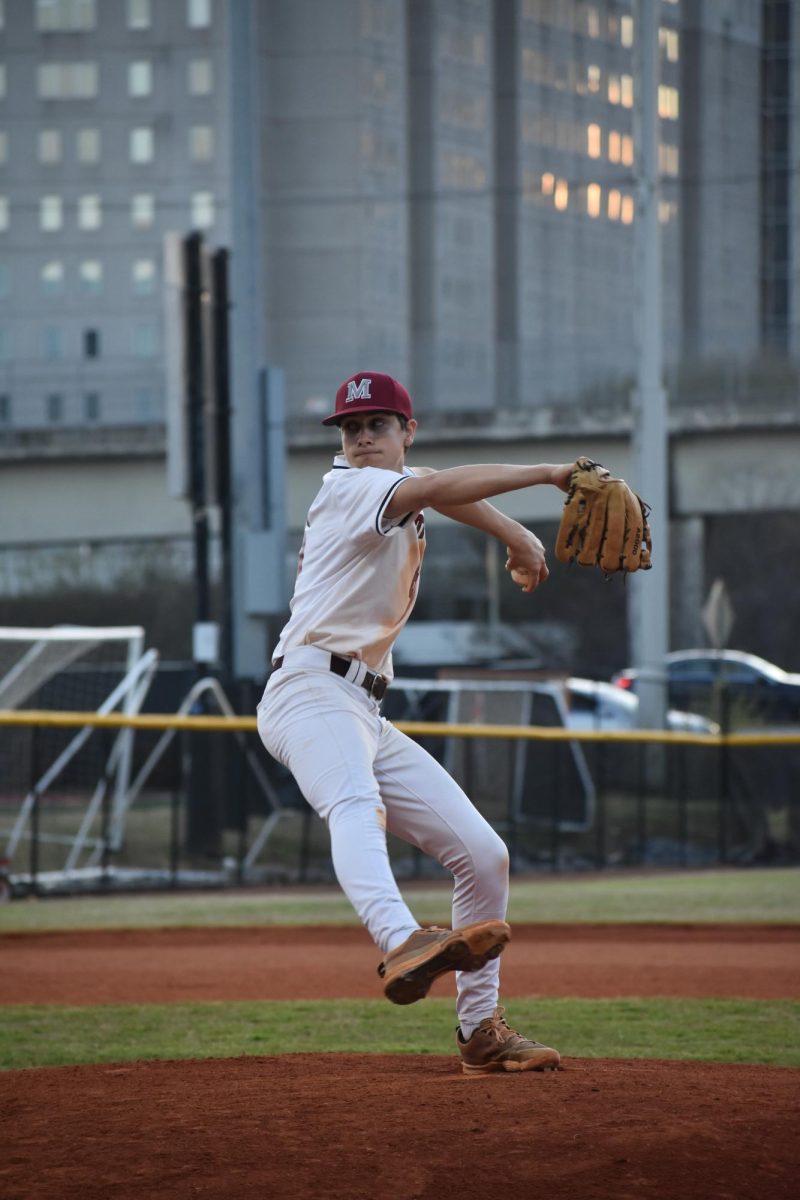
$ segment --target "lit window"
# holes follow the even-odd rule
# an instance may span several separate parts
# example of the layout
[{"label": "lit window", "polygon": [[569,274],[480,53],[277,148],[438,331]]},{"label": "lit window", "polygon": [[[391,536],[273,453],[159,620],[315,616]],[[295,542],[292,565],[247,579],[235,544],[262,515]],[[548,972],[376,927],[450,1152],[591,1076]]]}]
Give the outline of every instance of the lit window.
[{"label": "lit window", "polygon": [[601,146],[602,138],[600,125],[595,124],[591,124],[587,126],[586,135],[586,149],[587,155],[591,158],[599,158],[601,155]]},{"label": "lit window", "polygon": [[149,295],[155,290],[156,270],[154,259],[141,259],[133,261],[131,269],[131,282],[133,292],[138,295]]},{"label": "lit window", "polygon": [[674,202],[664,201],[660,201],[658,206],[659,220],[662,224],[668,223],[676,213],[676,206]]},{"label": "lit window", "polygon": [[53,393],[46,396],[46,418],[49,423],[59,423],[63,418],[63,397],[59,394]]},{"label": "lit window", "polygon": [[62,355],[63,349],[62,332],[59,326],[45,326],[42,331],[42,348],[43,356],[47,359],[59,359]]},{"label": "lit window", "polygon": [[129,29],[146,29],[150,27],[151,23],[151,0],[127,0],[127,23]]},{"label": "lit window", "polygon": [[85,260],[80,263],[79,272],[79,283],[81,292],[87,295],[97,295],[102,292],[103,278],[103,264],[97,260]]},{"label": "lit window", "polygon": [[130,130],[129,143],[130,160],[134,163],[148,163],[153,160],[154,150],[154,139],[152,127],[140,127]]},{"label": "lit window", "polygon": [[102,226],[102,209],[100,195],[82,195],[78,202],[78,225],[81,230],[96,230]]},{"label": "lit window", "polygon": [[213,128],[209,126],[195,126],[190,129],[189,136],[190,159],[195,162],[207,162],[212,159],[214,145]]},{"label": "lit window", "polygon": [[211,0],[187,0],[187,21],[190,28],[201,28],[208,27],[211,23]]},{"label": "lit window", "polygon": [[599,38],[600,34],[600,23],[598,11],[592,7],[588,7],[586,11],[586,24],[588,36],[595,38]]},{"label": "lit window", "polygon": [[635,212],[635,205],[633,197],[629,195],[624,195],[622,199],[620,215],[622,223],[629,224],[633,223]]},{"label": "lit window", "polygon": [[55,231],[62,229],[63,219],[63,204],[61,196],[45,196],[40,199],[40,228],[45,231]]},{"label": "lit window", "polygon": [[609,74],[607,89],[609,103],[616,105],[620,103],[621,94],[620,89],[620,81],[618,76],[614,74]]},{"label": "lit window", "polygon": [[94,29],[96,22],[96,0],[36,0],[36,29],[41,32],[76,32]]},{"label": "lit window", "polygon": [[634,24],[632,16],[628,15],[622,15],[620,21],[620,41],[623,46],[629,48],[633,46],[634,38]]},{"label": "lit window", "polygon": [[62,156],[62,136],[60,130],[52,129],[44,129],[39,131],[38,138],[38,161],[43,164],[51,164],[60,163]]},{"label": "lit window", "polygon": [[556,182],[554,194],[554,204],[556,209],[564,211],[568,206],[569,200],[569,190],[567,180],[560,179]]},{"label": "lit window", "polygon": [[622,75],[620,78],[620,101],[623,107],[630,108],[633,106],[633,78],[629,75]]},{"label": "lit window", "polygon": [[188,61],[188,89],[190,94],[197,96],[210,94],[213,89],[213,66],[210,59],[198,59]]},{"label": "lit window", "polygon": [[5,165],[8,160],[8,136],[6,131],[0,130],[0,165]]},{"label": "lit window", "polygon": [[99,420],[100,416],[100,395],[96,392],[84,393],[83,402],[84,400],[84,419],[88,422],[93,422]]},{"label": "lit window", "polygon": [[601,211],[602,195],[602,190],[601,186],[595,183],[590,183],[587,188],[586,202],[587,206],[587,212],[590,217],[595,218],[599,216]]},{"label": "lit window", "polygon": [[85,164],[97,163],[100,158],[101,143],[99,130],[94,128],[79,129],[76,136],[76,148],[78,161]]},{"label": "lit window", "polygon": [[617,130],[611,130],[608,135],[608,160],[618,164],[621,160],[621,135]]},{"label": "lit window", "polygon": [[599,92],[601,84],[601,71],[599,65],[589,65],[587,68],[587,87],[589,92],[594,93]]},{"label": "lit window", "polygon": [[659,145],[659,169],[662,174],[670,176],[677,176],[679,173],[679,146],[663,143]]},{"label": "lit window", "polygon": [[621,160],[624,165],[628,166],[632,166],[634,161],[634,144],[632,135],[627,134],[622,136],[621,145]]},{"label": "lit window", "polygon": [[550,173],[544,173],[541,178],[541,191],[543,195],[552,195],[555,187],[555,177]]},{"label": "lit window", "polygon": [[156,356],[158,352],[158,331],[156,325],[152,322],[142,322],[134,325],[132,329],[132,337],[131,344],[133,353],[136,357],[151,358]]},{"label": "lit window", "polygon": [[40,64],[37,68],[37,91],[40,99],[80,99],[95,98],[98,90],[98,68],[95,62],[79,62],[73,63],[60,62]]},{"label": "lit window", "polygon": [[85,329],[83,336],[83,347],[84,357],[88,359],[95,359],[100,357],[100,335],[98,329]]},{"label": "lit window", "polygon": [[679,35],[677,31],[664,27],[659,27],[659,45],[665,58],[671,62],[679,62]]},{"label": "lit window", "polygon": [[[7,394],[0,394],[0,424],[6,425],[11,424],[12,416],[12,405],[11,396]],[[2,346],[2,338],[0,335],[0,346]],[[0,358],[3,358],[2,352],[0,349]]]},{"label": "lit window", "polygon": [[676,88],[665,85],[660,85],[658,89],[658,113],[660,118],[667,119],[677,120],[679,116],[679,94]]},{"label": "lit window", "polygon": [[64,266],[62,262],[58,261],[51,261],[44,264],[41,269],[40,276],[41,287],[44,294],[52,296],[62,295],[64,283]]},{"label": "lit window", "polygon": [[0,196],[0,232],[8,231],[10,220],[10,215],[9,202],[7,196]]},{"label": "lit window", "polygon": [[136,98],[149,96],[152,92],[153,80],[152,64],[147,60],[130,62],[128,66],[128,92],[131,97]]},{"label": "lit window", "polygon": [[131,200],[131,220],[134,227],[139,228],[148,228],[153,225],[155,213],[154,197],[150,194],[135,194]]},{"label": "lit window", "polygon": [[214,218],[214,195],[209,192],[199,192],[193,194],[191,201],[191,224],[198,229],[207,228],[213,224]]},{"label": "lit window", "polygon": [[609,219],[614,220],[619,220],[621,208],[621,193],[615,189],[609,190],[607,201],[607,214]]}]

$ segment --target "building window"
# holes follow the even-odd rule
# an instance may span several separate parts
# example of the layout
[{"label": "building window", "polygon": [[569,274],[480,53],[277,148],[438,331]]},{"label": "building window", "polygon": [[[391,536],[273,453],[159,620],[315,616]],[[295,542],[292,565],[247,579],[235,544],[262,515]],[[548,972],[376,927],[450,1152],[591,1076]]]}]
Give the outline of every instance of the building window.
[{"label": "building window", "polygon": [[620,102],[624,108],[632,108],[634,102],[633,79],[631,75],[622,75],[620,78]]},{"label": "building window", "polygon": [[633,17],[629,15],[622,15],[620,19],[620,40],[622,45],[627,48],[632,48],[634,40],[634,24]]},{"label": "building window", "polygon": [[62,358],[63,346],[62,331],[60,327],[54,326],[45,326],[42,332],[42,349],[43,357],[50,360]]},{"label": "building window", "polygon": [[137,228],[149,228],[153,225],[155,212],[154,197],[150,194],[134,194],[131,200],[131,221],[133,226]]},{"label": "building window", "polygon": [[137,418],[141,422],[148,422],[154,419],[156,411],[156,395],[154,389],[150,388],[138,388],[134,394],[134,405]]},{"label": "building window", "polygon": [[156,275],[156,267],[153,259],[139,259],[132,262],[131,275],[132,291],[137,295],[151,295],[155,289]]},{"label": "building window", "polygon": [[158,352],[158,331],[154,322],[141,322],[133,326],[131,344],[133,353],[136,357],[147,358],[154,358]]},{"label": "building window", "polygon": [[51,261],[44,264],[41,269],[40,276],[41,289],[44,294],[50,296],[59,296],[63,294],[64,286],[64,264],[60,261]]},{"label": "building window", "polygon": [[0,394],[0,424],[7,425],[11,425],[12,415],[12,407],[11,396],[7,394]]},{"label": "building window", "polygon": [[58,423],[62,421],[63,417],[63,398],[61,394],[55,393],[51,393],[46,398],[46,418],[49,423]]},{"label": "building window", "polygon": [[567,181],[563,179],[557,179],[553,196],[553,201],[556,209],[563,211],[568,207],[569,201],[569,186]]},{"label": "building window", "polygon": [[67,63],[41,63],[37,68],[37,91],[40,99],[86,99],[96,97],[98,89],[98,65],[93,62]]},{"label": "building window", "polygon": [[79,129],[76,138],[76,148],[78,161],[84,164],[93,164],[99,162],[101,151],[101,142],[99,129],[94,128]]},{"label": "building window", "polygon": [[607,215],[610,220],[619,220],[621,209],[621,202],[622,198],[619,190],[613,189],[609,191],[607,201]]},{"label": "building window", "polygon": [[127,23],[129,29],[146,29],[150,27],[152,19],[151,8],[151,0],[127,0]]},{"label": "building window", "polygon": [[96,0],[36,0],[36,29],[41,32],[73,32],[90,30],[96,27]]},{"label": "building window", "polygon": [[622,223],[629,224],[633,223],[635,212],[635,204],[632,195],[623,195],[620,215]]},{"label": "building window", "polygon": [[211,23],[211,0],[187,0],[187,22],[190,28],[203,28],[208,27]]},{"label": "building window", "polygon": [[8,160],[8,135],[6,131],[0,130],[0,165],[5,165]]},{"label": "building window", "polygon": [[8,230],[10,222],[10,211],[8,198],[4,196],[0,196],[0,232],[4,232]]},{"label": "building window", "polygon": [[99,420],[100,416],[100,394],[96,392],[84,393],[83,401],[84,419],[88,422],[95,422]]},{"label": "building window", "polygon": [[632,166],[634,162],[634,143],[633,136],[629,134],[624,134],[621,139],[621,162],[627,166]]},{"label": "building window", "polygon": [[101,196],[92,194],[79,197],[78,206],[78,225],[81,230],[95,230],[100,228],[102,224]]},{"label": "building window", "polygon": [[590,217],[595,218],[600,215],[602,199],[602,187],[596,183],[592,183],[587,186],[586,202],[587,206],[587,212]]},{"label": "building window", "polygon": [[153,87],[153,74],[151,61],[135,61],[128,64],[128,87],[129,95],[134,98],[146,97],[151,95]]},{"label": "building window", "polygon": [[153,130],[147,126],[131,129],[129,139],[129,150],[131,162],[140,164],[152,162],[154,153],[154,143]]},{"label": "building window", "polygon": [[600,126],[596,124],[591,124],[587,126],[586,150],[587,154],[590,158],[600,158],[602,151],[602,135]]},{"label": "building window", "polygon": [[84,358],[89,359],[95,359],[100,357],[100,335],[98,329],[86,329],[83,335],[83,350]]},{"label": "building window", "polygon": [[40,198],[40,229],[50,232],[60,230],[63,223],[63,204],[61,196],[45,196]]},{"label": "building window", "polygon": [[60,163],[62,158],[62,136],[60,130],[52,129],[44,129],[39,131],[38,138],[38,159],[41,164],[53,164]]},{"label": "building window", "polygon": [[676,88],[665,85],[660,85],[658,89],[658,115],[663,119],[677,120],[679,116],[679,94]]},{"label": "building window", "polygon": [[98,295],[102,292],[103,282],[103,264],[98,260],[85,260],[80,263],[79,270],[79,283],[80,291],[85,295]]},{"label": "building window", "polygon": [[194,162],[208,162],[213,158],[214,140],[214,132],[211,126],[192,126],[189,132],[189,143],[190,159]]},{"label": "building window", "polygon": [[666,27],[660,27],[658,37],[660,47],[663,54],[667,61],[675,63],[679,61],[679,35],[677,31]]},{"label": "building window", "polygon": [[213,90],[213,65],[210,59],[198,59],[188,61],[188,89],[190,94],[195,96],[210,95]]},{"label": "building window", "polygon": [[209,192],[199,192],[193,194],[191,201],[191,224],[198,229],[209,228],[214,222],[214,195]]}]

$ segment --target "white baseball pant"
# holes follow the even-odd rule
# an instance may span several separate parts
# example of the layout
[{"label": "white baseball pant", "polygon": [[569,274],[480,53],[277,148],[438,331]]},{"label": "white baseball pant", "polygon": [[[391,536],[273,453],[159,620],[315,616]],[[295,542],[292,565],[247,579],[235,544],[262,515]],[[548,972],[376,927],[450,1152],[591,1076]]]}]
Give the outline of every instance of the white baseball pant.
[{"label": "white baseball pant", "polygon": [[[419,926],[402,897],[392,873],[386,843],[387,830],[437,859],[453,876],[452,924],[455,928],[486,919],[505,919],[508,899],[508,853],[503,842],[445,770],[428,753],[379,715],[379,705],[364,689],[333,674],[328,667],[329,655],[310,646],[287,652],[283,666],[271,675],[258,709],[258,732],[267,750],[292,773],[308,803],[329,825],[334,869],[339,882],[363,924],[384,954],[401,944]],[[477,972],[456,972],[458,1018],[465,1038],[498,1004],[499,960],[494,960]]]}]

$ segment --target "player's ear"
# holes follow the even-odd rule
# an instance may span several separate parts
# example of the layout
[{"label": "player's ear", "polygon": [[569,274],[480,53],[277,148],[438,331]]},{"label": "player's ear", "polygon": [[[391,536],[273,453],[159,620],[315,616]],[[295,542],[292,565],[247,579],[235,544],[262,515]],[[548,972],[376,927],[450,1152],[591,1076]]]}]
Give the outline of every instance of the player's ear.
[{"label": "player's ear", "polygon": [[409,418],[406,424],[404,442],[405,449],[409,449],[413,443],[415,432],[417,427],[417,423],[413,418]]}]

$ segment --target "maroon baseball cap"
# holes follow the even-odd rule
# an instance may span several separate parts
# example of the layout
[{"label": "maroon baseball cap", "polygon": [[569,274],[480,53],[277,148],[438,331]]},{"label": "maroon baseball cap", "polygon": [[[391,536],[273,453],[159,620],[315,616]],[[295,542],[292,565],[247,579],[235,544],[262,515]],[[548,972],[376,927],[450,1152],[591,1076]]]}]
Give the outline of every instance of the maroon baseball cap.
[{"label": "maroon baseball cap", "polygon": [[407,389],[391,376],[377,372],[360,372],[347,379],[336,392],[335,412],[322,421],[323,426],[337,424],[351,413],[361,413],[385,411],[396,413],[410,420],[413,416],[411,399]]}]

